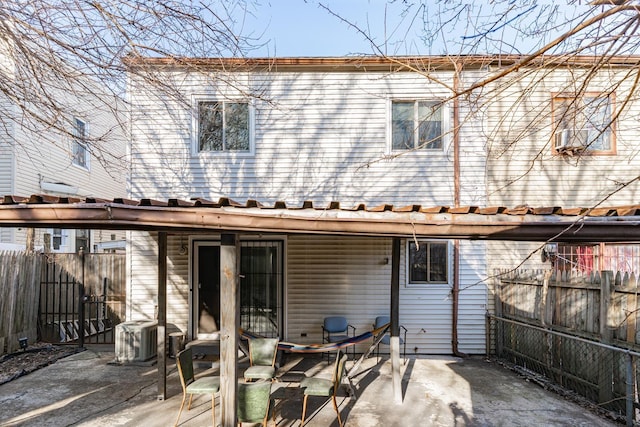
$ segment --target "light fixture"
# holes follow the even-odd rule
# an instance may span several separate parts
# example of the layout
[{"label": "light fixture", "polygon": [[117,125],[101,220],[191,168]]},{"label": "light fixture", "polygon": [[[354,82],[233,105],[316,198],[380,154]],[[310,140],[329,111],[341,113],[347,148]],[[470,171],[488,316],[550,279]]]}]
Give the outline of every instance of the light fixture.
[{"label": "light fixture", "polygon": [[186,255],[188,252],[188,250],[183,241],[183,236],[181,236],[180,240],[181,246],[180,244],[179,254],[182,255]]},{"label": "light fixture", "polygon": [[22,337],[18,339],[20,347],[22,350],[26,350],[26,349],[28,346],[28,338],[26,337]]}]

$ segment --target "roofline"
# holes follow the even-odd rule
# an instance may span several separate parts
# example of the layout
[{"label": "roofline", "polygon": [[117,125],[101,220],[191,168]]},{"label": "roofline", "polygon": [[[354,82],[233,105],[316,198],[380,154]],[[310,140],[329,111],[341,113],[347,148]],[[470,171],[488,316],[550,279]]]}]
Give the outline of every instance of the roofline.
[{"label": "roofline", "polygon": [[[129,56],[124,59],[125,65],[130,69],[153,67],[172,68],[191,68],[203,70],[254,71],[282,72],[291,71],[332,71],[336,72],[353,71],[367,72],[375,71],[444,70],[454,70],[457,65],[465,69],[479,69],[489,66],[510,66],[531,58],[526,55],[500,55],[447,55],[425,56],[356,56],[334,57],[290,57],[232,58],[212,57],[204,58],[182,57],[153,57]],[[543,55],[531,61],[527,61],[527,66],[582,67],[592,67],[597,63],[601,63],[602,56],[586,55]],[[636,67],[640,65],[640,55],[608,56],[606,63],[607,67]]]},{"label": "roofline", "polygon": [[0,227],[9,227],[119,229],[173,232],[236,232],[294,234],[349,235],[373,237],[387,237],[522,241],[609,242],[640,242],[640,215],[618,216],[546,215],[527,213],[520,215],[501,213],[490,215],[475,213],[429,213],[418,211],[374,211],[331,209],[287,209],[251,207],[192,207],[136,206],[111,203],[80,203],[76,204],[0,205]]}]

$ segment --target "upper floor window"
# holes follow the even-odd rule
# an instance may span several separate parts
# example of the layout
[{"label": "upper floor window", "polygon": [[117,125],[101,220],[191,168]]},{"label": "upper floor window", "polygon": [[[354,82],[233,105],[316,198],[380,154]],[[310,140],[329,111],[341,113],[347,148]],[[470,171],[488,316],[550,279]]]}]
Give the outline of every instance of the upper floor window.
[{"label": "upper floor window", "polygon": [[81,229],[73,230],[67,229],[55,228],[50,230],[50,242],[52,251],[66,253],[78,252],[82,246],[87,253],[91,251],[91,230],[87,229]]},{"label": "upper floor window", "polygon": [[75,232],[75,250],[76,252],[83,248],[86,253],[91,252],[90,243],[90,229],[76,229]]},{"label": "upper floor window", "polygon": [[416,242],[412,241],[408,242],[408,258],[409,266],[408,270],[409,284],[447,284],[449,273],[449,251],[447,242],[421,241]]},{"label": "upper floor window", "polygon": [[392,101],[391,108],[392,123],[391,128],[392,150],[411,150],[415,149],[436,150],[442,150],[443,146],[444,116],[442,103],[438,101],[414,100],[407,101]]},{"label": "upper floor window", "polygon": [[248,102],[199,101],[197,105],[198,109],[197,142],[198,152],[249,152],[251,147],[250,138],[250,110]]},{"label": "upper floor window", "polygon": [[74,165],[89,169],[89,157],[87,147],[87,140],[86,123],[78,118],[73,118],[73,129],[72,133],[73,137],[72,150],[72,161]]},{"label": "upper floor window", "polygon": [[613,118],[612,114],[613,104],[613,95],[601,94],[586,94],[578,97],[566,95],[561,95],[553,97],[553,147],[555,152],[572,154],[585,152],[591,154],[611,154],[615,153]]}]

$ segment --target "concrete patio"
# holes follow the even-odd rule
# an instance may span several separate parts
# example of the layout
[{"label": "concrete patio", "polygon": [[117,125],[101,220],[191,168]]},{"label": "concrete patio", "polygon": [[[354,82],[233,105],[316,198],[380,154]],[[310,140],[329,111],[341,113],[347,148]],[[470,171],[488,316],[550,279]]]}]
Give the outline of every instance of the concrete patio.
[{"label": "concrete patio", "polygon": [[[538,386],[499,365],[479,357],[461,358],[442,356],[409,358],[403,368],[403,403],[398,405],[393,401],[389,360],[372,357],[364,361],[359,372],[352,380],[356,396],[350,397],[342,390],[338,399],[341,416],[347,427],[401,426],[611,426],[615,424],[590,412],[586,409]],[[91,346],[85,351],[60,360],[49,366],[0,386],[0,426],[171,426],[175,422],[182,395],[176,368],[170,358],[167,381],[168,397],[165,401],[157,401],[156,366],[149,364],[113,365],[114,354],[112,346]],[[297,386],[301,378],[316,374],[331,376],[331,367],[318,356],[304,357],[290,353],[284,357],[272,395],[276,400],[276,426],[299,426],[302,409],[302,390]],[[309,398],[308,427],[338,426],[334,408],[322,398]],[[182,412],[179,426],[211,426],[210,398],[195,395],[192,410]],[[212,373],[211,368],[197,368],[197,375]]]}]

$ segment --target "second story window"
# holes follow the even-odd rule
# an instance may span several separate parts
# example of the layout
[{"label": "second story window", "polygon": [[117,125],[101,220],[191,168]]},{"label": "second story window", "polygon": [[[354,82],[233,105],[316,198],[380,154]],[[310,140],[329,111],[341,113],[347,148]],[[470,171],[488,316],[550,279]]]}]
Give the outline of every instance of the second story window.
[{"label": "second story window", "polygon": [[442,103],[438,101],[413,100],[409,101],[404,101],[392,101],[391,110],[391,142],[392,150],[411,150],[415,149],[426,150],[443,150],[444,115]]},{"label": "second story window", "polygon": [[199,152],[250,152],[250,114],[249,103],[243,102],[199,101],[198,106],[197,147]]},{"label": "second story window", "polygon": [[72,162],[76,165],[88,169],[89,167],[89,160],[87,146],[87,142],[86,123],[78,118],[73,118],[73,129],[72,133],[73,137],[72,148]]},{"label": "second story window", "polygon": [[581,96],[561,95],[555,96],[552,103],[553,113],[553,146],[554,152],[562,154],[586,153],[593,154],[615,154],[613,116],[613,96],[605,94],[586,94]]}]

